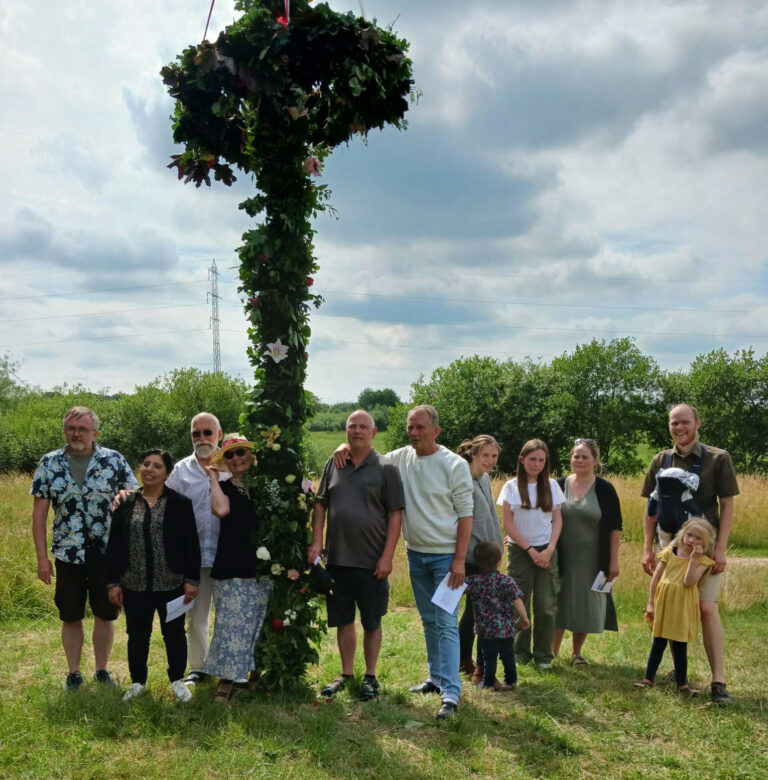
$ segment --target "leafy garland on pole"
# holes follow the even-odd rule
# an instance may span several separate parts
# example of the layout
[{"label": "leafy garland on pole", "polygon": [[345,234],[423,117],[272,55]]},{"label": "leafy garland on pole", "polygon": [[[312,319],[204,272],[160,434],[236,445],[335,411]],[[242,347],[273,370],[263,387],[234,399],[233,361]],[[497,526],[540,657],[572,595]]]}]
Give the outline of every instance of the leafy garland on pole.
[{"label": "leafy garland on pole", "polygon": [[239,205],[260,224],[246,232],[239,250],[241,291],[245,294],[250,337],[249,356],[256,380],[243,421],[246,434],[259,445],[258,464],[252,485],[263,527],[257,555],[262,572],[271,574],[274,586],[259,652],[267,690],[292,688],[318,658],[316,647],[321,635],[318,602],[306,588],[307,523],[314,496],[301,459],[303,428],[312,404],[305,390],[310,307],[318,307],[322,299],[311,290],[317,266],[313,253],[311,219],[329,207],[327,186],[317,183],[325,158],[336,145],[390,124],[402,129],[413,82],[407,42],[351,13],[336,13],[326,4],[310,5],[308,1],[238,0],[236,7],[243,15],[221,33],[216,41],[189,47],[160,72],[175,102],[174,140],[186,149],[169,164],[185,182],[210,185],[211,177],[229,186],[236,178],[233,167],[253,176],[258,192]]}]

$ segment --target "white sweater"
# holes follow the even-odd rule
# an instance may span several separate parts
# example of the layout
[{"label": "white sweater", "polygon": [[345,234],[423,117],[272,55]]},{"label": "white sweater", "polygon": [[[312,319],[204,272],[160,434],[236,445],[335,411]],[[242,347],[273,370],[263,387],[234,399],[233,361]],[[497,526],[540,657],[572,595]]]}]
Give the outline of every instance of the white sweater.
[{"label": "white sweater", "polygon": [[405,499],[405,510],[403,514],[403,537],[408,548],[417,552],[437,554],[451,553],[455,552],[458,518],[472,516],[474,507],[473,496],[473,485],[468,464],[464,459],[442,446],[433,455],[419,456],[411,445],[389,452],[384,457],[397,466],[402,480]]}]

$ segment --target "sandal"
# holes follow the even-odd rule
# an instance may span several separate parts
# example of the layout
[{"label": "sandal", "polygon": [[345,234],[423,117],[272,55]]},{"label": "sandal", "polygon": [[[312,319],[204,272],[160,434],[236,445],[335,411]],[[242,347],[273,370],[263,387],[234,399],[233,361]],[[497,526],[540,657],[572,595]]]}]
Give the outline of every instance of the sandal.
[{"label": "sandal", "polygon": [[233,681],[221,680],[218,685],[214,695],[214,701],[221,704],[227,704],[233,688]]},{"label": "sandal", "polygon": [[687,685],[677,687],[677,693],[683,696],[690,698],[695,698],[699,697],[700,691],[696,689],[691,688]]},{"label": "sandal", "polygon": [[580,655],[576,655],[572,657],[571,662],[573,666],[577,666],[588,665],[588,661],[584,657]]},{"label": "sandal", "polygon": [[644,680],[634,682],[634,687],[641,689],[648,689],[654,687],[654,682],[647,679],[642,679]]},{"label": "sandal", "polygon": [[330,683],[325,686],[320,692],[320,696],[329,699],[333,698],[337,693],[343,690],[346,686],[346,677],[343,675],[336,678]]}]

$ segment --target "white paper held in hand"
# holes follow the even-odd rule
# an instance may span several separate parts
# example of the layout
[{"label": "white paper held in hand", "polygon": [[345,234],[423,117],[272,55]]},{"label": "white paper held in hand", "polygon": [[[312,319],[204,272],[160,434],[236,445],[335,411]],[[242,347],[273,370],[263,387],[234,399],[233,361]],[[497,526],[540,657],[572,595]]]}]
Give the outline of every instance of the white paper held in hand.
[{"label": "white paper held in hand", "polygon": [[439,585],[430,601],[442,609],[449,613],[453,613],[455,610],[463,593],[466,588],[466,584],[463,584],[454,590],[448,586],[448,581],[451,575],[449,571]]},{"label": "white paper held in hand", "polygon": [[591,587],[591,590],[596,592],[607,593],[611,592],[613,585],[613,581],[607,581],[607,577],[603,571],[599,571]]},{"label": "white paper held in hand", "polygon": [[184,596],[182,595],[168,602],[166,606],[167,612],[165,622],[167,623],[179,617],[189,611],[192,607],[196,599],[192,599],[188,604],[184,604]]}]

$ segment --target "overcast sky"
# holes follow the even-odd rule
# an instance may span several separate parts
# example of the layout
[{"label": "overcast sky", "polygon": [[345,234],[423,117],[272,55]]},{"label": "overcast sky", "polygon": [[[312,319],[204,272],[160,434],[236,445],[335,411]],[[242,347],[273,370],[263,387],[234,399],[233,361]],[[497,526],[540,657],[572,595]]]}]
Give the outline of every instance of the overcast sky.
[{"label": "overcast sky", "polygon": [[[323,171],[340,218],[317,220],[316,253],[321,267],[314,288],[327,302],[312,318],[308,387],[325,401],[353,400],[364,387],[392,387],[405,398],[414,379],[465,354],[547,360],[593,338],[631,337],[665,369],[683,368],[698,354],[715,348],[768,350],[768,6],[763,2],[621,2],[364,0],[365,13],[409,40],[420,101],[408,111],[409,130],[373,132],[368,141],[337,149]],[[207,271],[214,257],[220,269],[222,368],[248,379],[245,322],[237,292],[234,252],[249,221],[236,205],[253,187],[243,176],[234,188],[184,186],[165,166],[174,150],[169,116],[173,108],[157,72],[184,48],[202,38],[209,0],[4,1],[0,7],[0,132],[4,161],[0,195],[0,350],[19,362],[21,379],[44,388],[65,382],[126,392],[177,366],[213,367]],[[216,0],[209,40],[235,18],[231,0]],[[361,12],[357,0],[333,0],[333,8]]]}]

